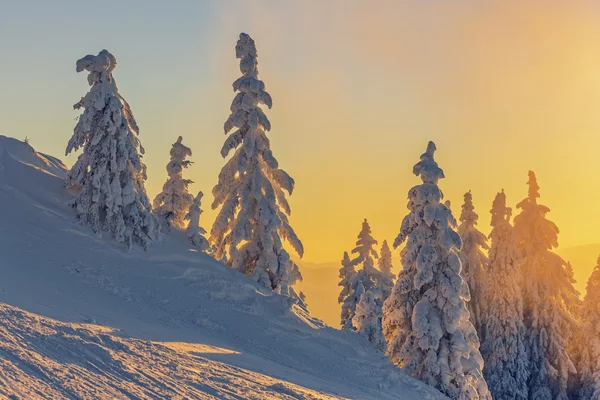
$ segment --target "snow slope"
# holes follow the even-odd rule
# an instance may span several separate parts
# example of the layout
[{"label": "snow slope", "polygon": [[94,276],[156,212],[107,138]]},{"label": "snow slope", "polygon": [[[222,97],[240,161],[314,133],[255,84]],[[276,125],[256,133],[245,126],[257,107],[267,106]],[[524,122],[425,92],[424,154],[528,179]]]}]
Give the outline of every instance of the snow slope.
[{"label": "snow slope", "polygon": [[63,189],[64,165],[57,159],[37,153],[21,142],[0,135],[0,398],[122,398],[317,399],[340,398],[371,399],[442,399],[438,392],[405,375],[389,363],[363,339],[353,334],[338,331],[313,318],[286,298],[272,293],[239,273],[190,248],[183,234],[167,235],[148,252],[135,248],[130,252],[110,239],[103,239],[75,222],[74,211],[67,206],[69,196]]}]

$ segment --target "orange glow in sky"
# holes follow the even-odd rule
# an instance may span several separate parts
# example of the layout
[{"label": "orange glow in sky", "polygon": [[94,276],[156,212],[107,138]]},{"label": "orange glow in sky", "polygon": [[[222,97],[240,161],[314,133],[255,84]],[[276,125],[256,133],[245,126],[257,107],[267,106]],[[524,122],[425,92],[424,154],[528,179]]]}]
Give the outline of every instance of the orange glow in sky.
[{"label": "orange glow in sky", "polygon": [[[180,134],[193,151],[194,166],[188,170],[194,189],[206,192],[202,225],[209,229],[216,213],[210,209],[212,187],[224,162],[219,153],[224,137],[222,130],[234,94],[230,85],[240,74],[233,49],[240,31],[251,34],[258,47],[260,76],[273,98],[271,144],[280,164],[297,182],[291,199],[292,225],[303,241],[306,261],[336,261],[354,245],[363,217],[369,219],[375,239],[393,241],[406,210],[407,191],[419,181],[410,171],[430,139],[437,143],[436,159],[447,175],[440,185],[458,217],[463,193],[471,189],[482,232],[489,232],[490,210],[494,195],[503,188],[512,207],[526,196],[527,170],[535,170],[541,189],[541,202],[552,209],[548,217],[559,226],[561,248],[600,242],[600,182],[597,177],[600,134],[600,5],[591,1],[530,0],[454,1],[330,1],[324,2],[235,1],[212,4],[209,16],[215,23],[206,31],[155,44],[171,50],[170,58],[144,57],[146,48],[129,45],[118,34],[105,40],[74,44],[71,52],[47,72],[57,79],[22,80],[18,85],[43,85],[54,97],[51,107],[31,98],[11,97],[11,115],[0,114],[2,133],[16,137],[28,135],[36,149],[60,156],[75,124],[70,107],[88,90],[84,75],[74,73],[75,59],[106,47],[120,60],[114,75],[123,96],[128,100],[139,123],[149,178],[146,186],[152,198],[163,185],[170,146]],[[201,10],[181,10],[181,18],[187,14],[201,18]],[[155,29],[167,36],[169,27],[158,24]],[[574,266],[589,271],[594,266]],[[36,110],[36,119],[26,117]],[[73,164],[73,155],[64,161]]]}]

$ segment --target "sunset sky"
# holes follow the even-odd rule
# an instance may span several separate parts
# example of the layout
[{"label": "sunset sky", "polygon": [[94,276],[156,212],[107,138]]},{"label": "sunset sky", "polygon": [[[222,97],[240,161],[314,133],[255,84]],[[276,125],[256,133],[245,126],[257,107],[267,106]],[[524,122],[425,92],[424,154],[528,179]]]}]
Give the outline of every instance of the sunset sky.
[{"label": "sunset sky", "polygon": [[418,182],[411,170],[429,140],[437,142],[437,160],[447,175],[440,185],[458,218],[463,193],[471,189],[483,232],[488,233],[492,198],[504,187],[512,207],[526,195],[527,170],[535,170],[541,189],[541,202],[552,208],[549,216],[561,229],[559,240],[562,247],[600,242],[600,158],[600,1],[512,0],[316,1],[103,1],[99,2],[0,0],[0,133],[22,139],[27,136],[37,150],[61,157],[70,166],[77,156],[62,157],[79,113],[71,108],[88,90],[85,73],[75,73],[75,60],[106,48],[115,55],[119,64],[114,74],[122,95],[128,100],[140,126],[148,173],[147,189],[152,199],[164,183],[170,147],[180,134],[192,149],[194,165],[188,170],[194,189],[206,192],[202,225],[209,230],[216,213],[210,209],[212,187],[224,162],[219,153],[224,138],[222,127],[234,95],[230,84],[241,75],[233,49],[240,31],[252,35],[258,48],[260,76],[273,98],[271,144],[282,168],[295,178],[291,223],[304,243],[308,262],[336,261],[354,245],[363,218],[369,218],[375,238],[393,240],[406,210],[407,191]]}]

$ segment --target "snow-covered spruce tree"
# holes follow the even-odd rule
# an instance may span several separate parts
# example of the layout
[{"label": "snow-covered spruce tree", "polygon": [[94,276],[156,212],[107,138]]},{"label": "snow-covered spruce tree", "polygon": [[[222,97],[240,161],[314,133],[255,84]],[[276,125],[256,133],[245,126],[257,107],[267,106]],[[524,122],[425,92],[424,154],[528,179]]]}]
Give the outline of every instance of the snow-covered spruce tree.
[{"label": "snow-covered spruce tree", "polygon": [[469,288],[470,300],[467,305],[470,313],[471,321],[475,328],[481,340],[483,331],[481,321],[481,305],[482,301],[481,286],[485,279],[485,269],[489,260],[483,250],[490,250],[485,235],[479,231],[476,227],[479,216],[474,210],[471,193],[470,191],[464,194],[464,202],[459,220],[461,222],[457,229],[462,241],[462,247],[459,253],[461,259],[463,275],[467,282]]},{"label": "snow-covered spruce tree", "polygon": [[189,239],[192,243],[202,251],[208,250],[210,246],[207,240],[204,236],[206,233],[205,229],[200,226],[200,215],[202,214],[201,205],[201,200],[204,194],[200,191],[194,199],[184,219],[188,222],[188,224],[186,232]]},{"label": "snow-covered spruce tree", "polygon": [[240,69],[243,75],[233,83],[233,89],[238,92],[231,105],[231,113],[224,125],[225,135],[235,128],[226,139],[220,154],[225,158],[233,149],[234,153],[220,172],[218,183],[213,189],[214,201],[211,208],[221,208],[212,228],[210,241],[215,245],[214,257],[219,260],[226,256],[228,265],[250,276],[267,287],[283,294],[289,294],[288,287],[302,278],[299,269],[283,246],[282,240],[286,240],[302,258],[304,247],[287,220],[291,212],[285,193],[292,194],[295,181],[281,168],[272,154],[266,132],[271,129],[271,124],[259,105],[272,106],[271,96],[265,91],[265,84],[258,79],[257,54],[254,42],[247,34],[241,33],[236,46],[236,57],[240,59]]},{"label": "snow-covered spruce tree", "polygon": [[356,247],[352,250],[351,254],[356,254],[356,257],[351,261],[353,266],[357,266],[362,265],[362,274],[359,274],[365,290],[367,290],[374,286],[378,286],[382,278],[383,274],[374,267],[374,258],[377,259],[378,255],[374,247],[378,242],[372,237],[370,227],[366,218],[364,219],[361,230],[357,237]]},{"label": "snow-covered spruce tree", "polygon": [[382,280],[381,284],[382,296],[384,302],[390,294],[394,284],[395,276],[392,271],[393,267],[392,262],[392,254],[386,239],[384,240],[380,252],[380,257],[378,261],[379,270],[382,274]]},{"label": "snow-covered spruce tree", "polygon": [[[360,300],[362,293],[366,292],[375,287],[379,287],[384,275],[374,267],[374,262],[373,258],[377,258],[378,256],[374,246],[377,242],[371,235],[370,227],[366,219],[362,222],[362,227],[356,243],[356,247],[352,250],[352,254],[356,254],[354,259],[348,260],[346,252],[342,261],[342,269],[340,269],[340,277],[343,280],[338,284],[343,287],[337,302],[342,303],[342,328],[347,329],[354,330],[353,319],[357,305]],[[358,271],[353,269],[357,266],[363,266]]]},{"label": "snow-covered spruce tree", "polygon": [[596,400],[600,399],[600,256],[596,265],[588,281],[586,289],[586,295],[583,302],[582,315],[580,347],[581,358],[579,362],[580,385],[579,400]]},{"label": "snow-covered spruce tree", "polygon": [[73,108],[84,109],[66,148],[66,155],[83,147],[83,151],[69,172],[67,178],[67,186],[79,188],[79,192],[71,203],[76,208],[79,221],[88,226],[95,232],[109,231],[115,239],[131,248],[133,243],[137,243],[148,249],[151,242],[157,238],[159,232],[157,219],[152,213],[151,206],[144,188],[146,177],[146,168],[141,160],[144,150],[138,138],[139,129],[128,104],[119,93],[112,72],[116,66],[115,56],[103,49],[97,56],[88,55],[77,61],[76,72],[89,71],[88,80],[91,89]]},{"label": "snow-covered spruce tree", "polygon": [[388,345],[387,354],[391,361],[407,371],[411,375],[436,388],[453,399],[492,399],[482,375],[483,361],[479,351],[479,338],[470,320],[466,303],[469,297],[467,284],[462,277],[461,264],[458,252],[461,246],[460,236],[452,229],[456,227],[456,221],[447,207],[440,203],[443,196],[436,183],[445,176],[434,160],[435,144],[429,141],[427,149],[413,169],[414,174],[421,177],[422,184],[414,187],[409,191],[408,214],[403,220],[399,234],[394,243],[395,248],[406,240],[406,245],[401,254],[403,269],[400,273],[392,292],[384,304],[383,330]]},{"label": "snow-covered spruce tree", "polygon": [[349,296],[355,311],[351,323],[354,330],[375,345],[378,350],[384,351],[385,343],[381,326],[383,298],[383,286],[389,296],[390,284],[386,275],[374,267],[374,258],[379,258],[374,246],[378,242],[372,237],[370,226],[365,218],[355,247],[351,252],[357,256],[350,262],[355,266],[362,265],[362,269],[355,274],[352,286],[355,290]]},{"label": "snow-covered spruce tree", "polygon": [[362,293],[356,306],[355,314],[352,320],[354,330],[374,345],[377,350],[384,352],[386,345],[382,330],[382,291],[377,287],[373,287],[366,292]]},{"label": "snow-covered spruce tree", "polygon": [[568,351],[568,343],[572,333],[577,331],[577,322],[569,311],[571,305],[564,302],[571,297],[568,293],[573,289],[566,270],[566,262],[551,250],[559,245],[557,241],[559,231],[556,225],[545,217],[549,211],[547,207],[537,203],[539,187],[534,173],[530,170],[528,183],[529,187],[528,196],[516,206],[522,211],[514,219],[514,230],[523,260],[522,266],[524,305],[524,316],[529,357],[529,398],[537,400],[567,399],[569,375],[575,374],[576,370]]},{"label": "snow-covered spruce tree", "polygon": [[583,304],[581,300],[581,295],[579,291],[575,288],[576,280],[574,276],[574,271],[573,267],[568,260],[565,268],[568,276],[569,283],[566,287],[567,290],[563,291],[563,295],[565,303],[568,306],[571,313],[576,319],[580,318],[582,311]]},{"label": "snow-covered spruce tree", "polygon": [[342,266],[339,271],[339,278],[341,279],[338,285],[342,287],[342,288],[338,297],[338,303],[342,303],[341,312],[341,325],[343,329],[350,329],[352,326],[352,319],[354,315],[356,303],[351,295],[353,294],[354,288],[353,284],[355,281],[354,276],[356,275],[356,271],[351,261],[347,252],[345,252],[341,263]]},{"label": "snow-covered spruce tree", "polygon": [[506,197],[503,191],[495,196],[491,210],[492,218],[491,222],[492,230],[490,234],[491,244],[486,280],[481,283],[482,293],[481,313],[485,332],[481,344],[481,352],[484,359],[483,373],[494,400],[528,400],[528,388],[527,384],[529,376],[525,332],[523,318],[522,275],[519,252],[510,220],[512,211],[506,204]]},{"label": "snow-covered spruce tree", "polygon": [[[568,398],[573,399],[579,398],[579,393],[581,389],[579,367],[584,349],[580,344],[585,337],[585,333],[582,329],[583,302],[579,291],[575,288],[576,280],[574,276],[574,268],[568,260],[565,269],[568,277],[569,283],[563,291],[563,300],[567,306],[573,318],[577,321],[578,330],[569,332],[567,339],[567,351],[572,361],[576,367],[578,373],[570,375],[567,382],[568,390]],[[600,400],[599,396],[597,400]]]},{"label": "snow-covered spruce tree", "polygon": [[191,149],[182,143],[182,137],[179,136],[176,143],[174,143],[170,152],[170,160],[166,167],[168,178],[163,187],[162,192],[157,195],[153,202],[154,212],[162,226],[169,231],[172,226],[178,229],[182,230],[186,228],[185,216],[194,201],[194,196],[188,192],[188,187],[193,181],[189,179],[184,179],[182,174],[183,170],[191,165],[193,161],[185,160],[192,155]]}]

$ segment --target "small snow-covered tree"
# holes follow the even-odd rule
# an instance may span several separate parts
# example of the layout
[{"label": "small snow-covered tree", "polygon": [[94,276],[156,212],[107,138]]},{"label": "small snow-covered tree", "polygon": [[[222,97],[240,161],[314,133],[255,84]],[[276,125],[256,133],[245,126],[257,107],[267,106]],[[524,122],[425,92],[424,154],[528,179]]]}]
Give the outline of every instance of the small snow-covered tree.
[{"label": "small snow-covered tree", "polygon": [[506,204],[506,196],[503,191],[495,196],[491,211],[492,217],[491,245],[486,280],[479,283],[482,290],[481,314],[485,333],[481,345],[481,352],[484,359],[484,367],[483,372],[492,396],[496,400],[528,400],[528,358],[526,346],[525,328],[523,320],[523,300],[521,287],[522,277],[520,256],[510,219],[512,211]]},{"label": "small snow-covered tree", "polygon": [[378,262],[379,268],[381,272],[387,275],[393,280],[395,276],[392,271],[393,267],[392,262],[392,254],[388,244],[387,240],[384,240],[380,252],[380,257]]},{"label": "small snow-covered tree", "polygon": [[272,104],[271,96],[265,91],[265,84],[258,79],[257,54],[254,40],[242,32],[236,46],[236,57],[240,59],[240,69],[243,75],[233,83],[233,88],[237,93],[231,105],[231,113],[224,125],[225,135],[235,129],[226,139],[221,152],[224,159],[234,149],[234,154],[220,171],[218,183],[213,189],[214,201],[211,208],[221,208],[211,230],[211,241],[215,246],[215,258],[220,259],[226,256],[228,265],[252,277],[257,281],[282,294],[289,294],[288,288],[302,277],[300,272],[281,243],[285,239],[302,258],[304,247],[287,220],[291,212],[285,193],[292,194],[294,181],[279,165],[272,153],[266,132],[271,130],[271,124],[261,108],[261,104],[271,108]]},{"label": "small snow-covered tree", "polygon": [[386,239],[384,240],[380,252],[380,257],[378,261],[379,270],[382,274],[381,288],[382,292],[382,299],[385,301],[390,294],[394,284],[395,275],[392,271],[393,267],[392,262],[392,254]]},{"label": "small snow-covered tree", "polygon": [[[354,259],[350,260],[345,252],[340,271],[340,277],[343,280],[338,284],[343,287],[337,302],[342,303],[342,329],[355,330],[352,320],[355,314],[356,306],[360,300],[362,293],[366,292],[375,287],[380,287],[383,274],[374,267],[374,259],[379,256],[373,246],[378,243],[371,235],[370,227],[366,219],[362,222],[362,227],[355,247],[351,253],[356,255]],[[357,272],[354,268],[358,266],[363,266]]]},{"label": "small snow-covered tree", "polygon": [[200,226],[200,215],[202,214],[201,205],[201,200],[204,194],[200,191],[194,199],[189,208],[188,212],[185,216],[185,220],[188,221],[187,231],[186,232],[189,239],[192,243],[202,251],[208,250],[210,246],[207,240],[204,236],[206,233],[205,229]]},{"label": "small snow-covered tree", "polygon": [[353,292],[354,288],[353,284],[356,271],[351,261],[347,252],[345,252],[341,263],[342,266],[339,271],[339,278],[341,279],[338,285],[342,287],[342,288],[338,297],[338,303],[342,303],[341,312],[341,327],[348,330],[351,326],[351,321],[354,314],[356,304],[350,296]]},{"label": "small snow-covered tree", "polygon": [[600,256],[596,265],[588,281],[586,288],[586,295],[583,301],[580,346],[581,357],[579,363],[580,385],[579,400],[596,400],[600,399]]},{"label": "small snow-covered tree", "polygon": [[378,351],[385,352],[385,340],[383,335],[381,322],[383,314],[382,311],[382,291],[379,287],[374,287],[361,294],[360,298],[356,306],[355,314],[352,320],[354,330],[374,345]]},{"label": "small snow-covered tree", "polygon": [[461,223],[458,227],[458,232],[462,241],[462,247],[459,253],[462,265],[463,275],[467,282],[469,288],[470,300],[467,305],[469,309],[471,321],[481,339],[483,331],[481,321],[482,285],[485,279],[485,270],[488,260],[486,255],[483,250],[489,249],[485,235],[476,228],[477,222],[479,216],[474,210],[471,193],[470,191],[464,194],[464,202],[459,220]]},{"label": "small snow-covered tree", "polygon": [[163,187],[162,192],[157,195],[153,203],[154,212],[158,217],[162,225],[168,230],[173,226],[178,229],[182,230],[186,228],[185,217],[190,207],[194,201],[194,196],[188,192],[188,187],[194,181],[183,178],[183,169],[188,168],[193,162],[185,159],[192,155],[191,149],[182,143],[182,137],[179,136],[176,143],[174,143],[170,152],[170,160],[166,167],[168,178]]},{"label": "small snow-covered tree", "polygon": [[550,209],[536,202],[539,195],[539,187],[534,173],[530,170],[528,184],[529,188],[527,197],[516,206],[522,211],[514,219],[514,230],[523,260],[522,264],[525,325],[526,329],[530,371],[529,390],[530,399],[542,400],[567,399],[569,375],[577,372],[568,350],[569,342],[572,333],[577,331],[577,322],[569,311],[572,305],[566,303],[573,289],[566,268],[566,262],[551,250],[558,246],[558,227],[553,223],[545,218]]},{"label": "small snow-covered tree", "polygon": [[399,234],[394,243],[395,248],[406,240],[406,245],[401,253],[403,269],[400,273],[392,292],[384,304],[383,330],[388,345],[387,354],[391,361],[407,371],[411,375],[436,388],[453,399],[492,399],[482,375],[483,361],[479,351],[479,338],[470,320],[466,303],[468,299],[468,287],[462,276],[462,267],[458,252],[461,246],[460,236],[455,232],[456,221],[447,207],[441,203],[442,193],[437,184],[444,174],[434,159],[435,143],[429,142],[427,149],[413,169],[414,174],[420,177],[423,183],[409,190],[408,214],[403,220]]},{"label": "small snow-covered tree", "polygon": [[374,258],[377,259],[378,255],[374,247],[378,242],[372,237],[370,227],[367,219],[364,219],[361,230],[357,238],[356,247],[352,250],[352,254],[356,254],[356,257],[351,261],[354,266],[362,265],[363,274],[361,274],[363,281],[362,283],[365,289],[365,291],[378,284],[381,279],[382,275],[374,266]]},{"label": "small snow-covered tree", "polygon": [[118,243],[126,243],[130,249],[133,243],[137,243],[148,249],[150,243],[158,237],[158,223],[153,213],[145,190],[146,168],[141,159],[144,151],[138,138],[139,129],[128,104],[119,93],[112,73],[116,66],[115,56],[103,49],[97,56],[88,55],[78,60],[76,66],[77,72],[88,70],[88,82],[92,89],[73,108],[83,110],[66,149],[66,154],[84,149],[67,175],[67,186],[79,188],[79,192],[71,203],[76,208],[79,221],[88,226],[95,232],[109,231]]}]

